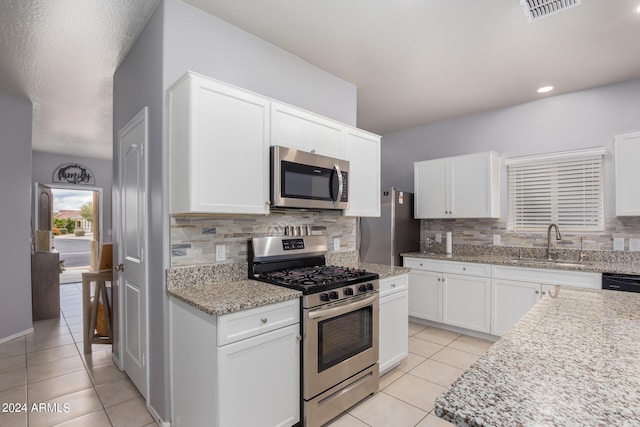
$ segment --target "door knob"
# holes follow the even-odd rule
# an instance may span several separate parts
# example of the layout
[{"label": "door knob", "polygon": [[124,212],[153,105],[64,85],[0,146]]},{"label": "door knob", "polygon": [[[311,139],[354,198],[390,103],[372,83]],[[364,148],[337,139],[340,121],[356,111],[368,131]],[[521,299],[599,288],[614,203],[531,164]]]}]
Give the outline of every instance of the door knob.
[{"label": "door knob", "polygon": [[116,265],[115,268],[116,271],[124,271],[125,269],[125,267],[123,263]]}]

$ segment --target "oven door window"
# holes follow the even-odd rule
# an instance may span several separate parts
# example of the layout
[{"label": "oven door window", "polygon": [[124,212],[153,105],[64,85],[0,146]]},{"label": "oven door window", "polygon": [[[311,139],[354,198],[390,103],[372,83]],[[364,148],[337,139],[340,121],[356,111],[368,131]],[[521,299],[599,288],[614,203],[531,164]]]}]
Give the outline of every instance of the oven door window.
[{"label": "oven door window", "polygon": [[328,319],[318,323],[318,373],[330,368],[335,365],[372,347],[373,339],[373,324],[372,307],[368,306],[361,309]]}]

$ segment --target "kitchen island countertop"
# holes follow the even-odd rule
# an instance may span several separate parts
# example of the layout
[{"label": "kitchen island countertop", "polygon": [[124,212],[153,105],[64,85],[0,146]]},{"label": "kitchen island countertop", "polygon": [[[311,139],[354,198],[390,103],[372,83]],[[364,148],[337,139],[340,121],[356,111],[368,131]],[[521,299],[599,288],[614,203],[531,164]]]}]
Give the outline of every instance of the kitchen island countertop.
[{"label": "kitchen island countertop", "polygon": [[571,288],[562,287],[555,298],[546,296],[485,354],[435,400],[435,411],[437,415],[460,426],[640,426],[640,294],[615,291]]}]

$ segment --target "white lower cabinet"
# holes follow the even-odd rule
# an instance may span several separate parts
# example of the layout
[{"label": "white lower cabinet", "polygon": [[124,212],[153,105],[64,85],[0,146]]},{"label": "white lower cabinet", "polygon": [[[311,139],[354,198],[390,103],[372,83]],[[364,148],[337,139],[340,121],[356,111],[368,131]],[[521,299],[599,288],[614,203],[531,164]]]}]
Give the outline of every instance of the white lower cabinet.
[{"label": "white lower cabinet", "polygon": [[212,316],[171,297],[171,369],[173,426],[215,426],[219,427],[236,426],[291,426],[300,421],[300,345],[299,300],[292,300],[220,316]]},{"label": "white lower cabinet", "polygon": [[491,334],[499,336],[503,335],[511,329],[543,296],[555,290],[556,285],[591,288],[599,288],[601,283],[601,274],[575,271],[528,268],[503,266],[492,266],[492,287]]},{"label": "white lower cabinet", "polygon": [[405,258],[404,265],[413,269],[409,274],[409,315],[416,318],[433,321],[486,333],[490,333],[491,282],[490,277],[490,266],[483,264],[478,264]]},{"label": "white lower cabinet", "polygon": [[379,369],[381,374],[398,365],[408,354],[408,276],[405,274],[386,278],[380,280],[380,294],[379,337]]}]

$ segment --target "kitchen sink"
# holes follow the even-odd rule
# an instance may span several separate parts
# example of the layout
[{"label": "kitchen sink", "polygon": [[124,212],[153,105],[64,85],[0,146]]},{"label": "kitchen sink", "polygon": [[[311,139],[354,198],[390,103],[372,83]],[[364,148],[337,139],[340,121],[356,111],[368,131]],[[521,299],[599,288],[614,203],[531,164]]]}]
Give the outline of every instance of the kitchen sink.
[{"label": "kitchen sink", "polygon": [[517,264],[542,264],[552,266],[564,267],[581,269],[585,267],[585,265],[581,263],[572,262],[568,261],[554,260],[529,259],[511,259],[510,262]]}]

